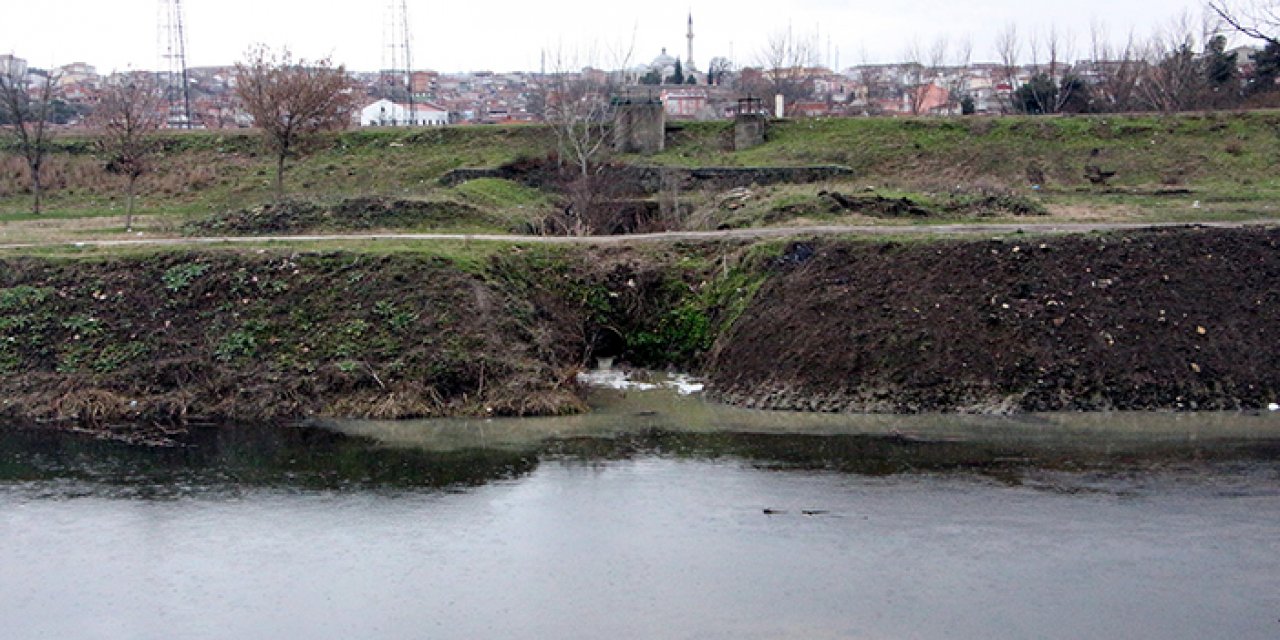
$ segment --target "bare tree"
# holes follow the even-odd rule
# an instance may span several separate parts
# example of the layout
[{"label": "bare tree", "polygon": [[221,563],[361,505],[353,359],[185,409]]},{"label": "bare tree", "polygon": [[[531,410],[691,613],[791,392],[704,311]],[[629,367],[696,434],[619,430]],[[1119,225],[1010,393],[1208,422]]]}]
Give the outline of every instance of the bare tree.
[{"label": "bare tree", "polygon": [[941,84],[946,91],[947,108],[948,114],[955,114],[960,105],[968,86],[968,69],[972,56],[972,41],[966,37],[955,46],[953,51],[949,69],[943,69],[940,78]]},{"label": "bare tree", "polygon": [[863,111],[865,115],[880,115],[884,112],[883,105],[884,101],[892,98],[892,84],[884,76],[884,66],[871,63],[867,52],[864,47],[860,52],[860,63],[855,69],[855,80],[858,87],[859,97],[864,103]]},{"label": "bare tree", "polygon": [[1196,53],[1197,39],[1189,17],[1185,14],[1151,37],[1143,53],[1146,63],[1139,86],[1143,97],[1152,108],[1169,113],[1194,108],[1205,89],[1205,77],[1200,56]]},{"label": "bare tree", "polygon": [[164,122],[165,95],[151,75],[134,74],[108,87],[102,95],[93,115],[93,123],[102,129],[98,144],[106,160],[106,171],[124,176],[127,182],[126,195],[126,231],[132,230],[136,185],[137,179],[149,170],[151,157],[156,149],[154,134]]},{"label": "bare tree", "polygon": [[[908,89],[908,105],[912,115],[921,115],[930,108],[931,96],[938,91],[951,92],[946,66],[951,44],[946,36],[940,36],[927,49],[922,49],[918,42],[913,41],[904,52],[904,60]],[[958,56],[963,59],[960,66],[967,66],[971,48],[965,41],[957,50]],[[944,96],[942,106],[950,107],[952,103],[951,95]],[[959,81],[963,83],[963,74],[957,74]],[[957,105],[959,99],[957,95],[955,99]]]},{"label": "bare tree", "polygon": [[776,31],[768,39],[765,46],[758,54],[757,61],[768,89],[774,95],[782,95],[788,108],[799,100],[810,95],[813,87],[813,69],[817,63],[817,48],[815,40],[811,37],[797,36],[789,25],[785,30]]},{"label": "bare tree", "polygon": [[1016,105],[1015,93],[1019,85],[1021,46],[1016,24],[1009,23],[996,34],[995,47],[1000,62],[999,79],[1008,89],[1008,93],[1000,94],[1002,110],[1007,113],[1011,113],[1017,110]]},{"label": "bare tree", "polygon": [[[904,86],[905,91],[904,98],[912,115],[919,115],[923,106],[924,98],[927,93],[926,86],[930,79],[930,72],[927,59],[928,55],[922,47],[918,40],[913,39],[904,50],[902,55]],[[945,48],[945,37],[938,40]]]},{"label": "bare tree", "polygon": [[561,162],[571,162],[581,178],[588,178],[600,163],[607,149],[613,111],[612,94],[619,90],[624,80],[624,74],[633,52],[633,46],[614,46],[606,48],[613,71],[608,72],[592,67],[596,57],[594,46],[582,57],[557,45],[550,57],[550,72],[538,77],[535,90],[543,106],[543,120],[548,124],[556,138],[558,155]]},{"label": "bare tree", "polygon": [[1080,82],[1067,81],[1070,68],[1068,60],[1073,56],[1071,34],[1060,32],[1056,26],[1052,26],[1042,35],[1033,32],[1029,40],[1032,66],[1031,81],[1018,88],[1022,110],[1033,113],[1059,113],[1066,104],[1077,97],[1074,93],[1082,89]]},{"label": "bare tree", "polygon": [[1091,26],[1090,37],[1094,94],[1096,98],[1094,109],[1108,112],[1122,112],[1136,109],[1138,84],[1143,72],[1144,63],[1139,57],[1133,34],[1130,32],[1122,46],[1118,48],[1112,45],[1104,25],[1094,22]]},{"label": "bare tree", "polygon": [[1262,40],[1276,47],[1280,47],[1280,3],[1275,0],[1208,0],[1207,5],[1212,12],[1233,29],[1251,38]]},{"label": "bare tree", "polygon": [[567,200],[562,212],[548,220],[546,231],[582,235],[608,230],[610,212],[610,183],[602,174],[610,151],[609,141],[613,131],[614,97],[626,82],[626,71],[634,50],[634,34],[630,43],[604,47],[604,55],[609,71],[594,68],[598,49],[594,45],[581,54],[558,45],[547,58],[548,72],[539,75],[535,82],[535,100],[542,105],[542,117],[555,138],[557,155],[562,167],[572,167],[571,173],[562,177]]},{"label": "bare tree", "polygon": [[40,214],[42,202],[42,171],[53,135],[52,125],[54,90],[58,82],[58,74],[51,73],[43,79],[43,84],[33,91],[29,89],[26,77],[26,69],[10,64],[6,69],[0,70],[0,120],[6,132],[13,138],[17,152],[23,157],[29,170],[33,200],[33,214]]},{"label": "bare tree", "polygon": [[707,74],[708,84],[721,85],[725,84],[726,80],[730,80],[734,70],[734,65],[728,58],[722,57],[714,57],[709,62]]},{"label": "bare tree", "polygon": [[592,75],[599,70],[589,69],[585,72],[557,72],[544,79],[547,96],[544,117],[556,138],[559,159],[563,162],[571,162],[581,177],[589,177],[605,151],[611,125],[612,104],[605,84]]},{"label": "bare tree", "polygon": [[355,104],[354,85],[342,66],[335,67],[328,58],[314,61],[294,60],[287,48],[277,53],[260,44],[249,51],[245,60],[236,65],[236,92],[257,127],[263,131],[265,143],[276,159],[275,193],[278,200],[284,197],[283,178],[286,160],[302,152],[306,142],[317,133],[343,129],[349,126]]}]

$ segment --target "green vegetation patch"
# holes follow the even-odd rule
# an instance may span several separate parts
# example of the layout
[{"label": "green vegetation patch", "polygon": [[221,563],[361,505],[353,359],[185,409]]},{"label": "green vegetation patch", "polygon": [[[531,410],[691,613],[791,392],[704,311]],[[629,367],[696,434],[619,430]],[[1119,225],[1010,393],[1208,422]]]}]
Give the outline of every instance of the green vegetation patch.
[{"label": "green vegetation patch", "polygon": [[448,200],[413,200],[367,197],[342,200],[332,204],[294,200],[259,206],[234,212],[211,215],[187,224],[184,231],[192,235],[225,234],[270,234],[327,231],[365,231],[379,229],[418,230],[466,227],[489,227],[494,220],[474,205]]},{"label": "green vegetation patch", "polygon": [[547,203],[549,197],[546,192],[509,180],[496,178],[477,178],[459,184],[451,189],[462,200],[479,207],[496,208],[519,206],[539,206]]}]

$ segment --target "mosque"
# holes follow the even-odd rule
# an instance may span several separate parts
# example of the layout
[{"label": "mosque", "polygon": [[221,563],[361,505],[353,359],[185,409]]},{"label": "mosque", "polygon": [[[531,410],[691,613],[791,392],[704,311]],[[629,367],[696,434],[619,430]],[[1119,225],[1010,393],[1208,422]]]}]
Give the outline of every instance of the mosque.
[{"label": "mosque", "polygon": [[[660,79],[666,79],[674,74],[678,59],[670,55],[665,47],[648,65],[641,65],[633,70],[637,79],[655,73]],[[693,56],[693,44],[694,36],[692,14],[688,18],[686,35],[687,43],[687,51],[685,59],[679,62],[685,76],[693,75],[701,80],[703,75],[698,73]]]}]

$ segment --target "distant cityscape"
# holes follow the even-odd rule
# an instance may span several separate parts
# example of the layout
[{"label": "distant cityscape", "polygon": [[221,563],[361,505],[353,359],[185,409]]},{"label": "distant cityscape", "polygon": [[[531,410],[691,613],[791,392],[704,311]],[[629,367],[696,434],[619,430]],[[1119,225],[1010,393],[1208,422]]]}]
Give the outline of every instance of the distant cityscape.
[{"label": "distant cityscape", "polygon": [[[786,94],[785,114],[792,117],[987,114],[1039,112],[1100,112],[1126,110],[1170,110],[1155,95],[1120,106],[1112,85],[1121,74],[1129,77],[1131,93],[1156,79],[1143,77],[1142,69],[1159,72],[1164,62],[1128,52],[1118,57],[1018,64],[1013,62],[941,64],[941,60],[856,65],[837,70],[813,62],[813,55],[736,68],[725,58],[712,58],[704,70],[694,61],[692,16],[683,60],[662,50],[649,61],[619,69],[603,69],[592,66],[562,70],[518,72],[441,73],[429,70],[349,72],[363,94],[353,126],[446,126],[539,122],[545,98],[540,91],[549,75],[590,82],[612,93],[660,99],[669,118],[695,120],[731,119],[743,97],[761,97],[764,108],[773,111],[775,94]],[[182,82],[173,71],[100,74],[90,62],[75,62],[50,69],[32,68],[22,57],[0,54],[0,72],[24,80],[33,91],[52,81],[60,104],[55,115],[57,124],[76,126],[85,122],[105,88],[137,74],[149,75],[171,89]],[[185,114],[170,119],[169,126],[214,129],[252,127],[252,120],[235,98],[235,65],[186,68],[186,90],[190,103],[190,122]],[[1226,93],[1244,97],[1260,82],[1257,59],[1266,50],[1247,46],[1226,50],[1223,39],[1207,43],[1197,59],[1215,56],[1232,68],[1217,71]],[[1029,109],[1020,91],[1034,90],[1038,81],[1053,90],[1053,104]],[[1185,99],[1176,108],[1214,107]],[[1274,69],[1260,80],[1275,87]],[[1166,55],[1181,55],[1175,46]]]}]

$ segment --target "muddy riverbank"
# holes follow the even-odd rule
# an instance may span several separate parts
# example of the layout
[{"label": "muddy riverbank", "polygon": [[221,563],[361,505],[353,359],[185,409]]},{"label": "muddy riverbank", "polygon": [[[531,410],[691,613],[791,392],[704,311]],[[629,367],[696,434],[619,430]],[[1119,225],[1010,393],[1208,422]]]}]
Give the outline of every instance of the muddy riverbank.
[{"label": "muddy riverbank", "polygon": [[714,397],[747,407],[838,412],[981,412],[1123,409],[1259,409],[1280,399],[1280,230],[1256,227],[1240,229],[1186,228],[973,240],[855,240],[682,242],[631,247],[470,244],[437,251],[408,250],[383,254],[270,250],[169,251],[95,258],[11,258],[0,262],[0,390],[3,416],[133,433],[197,420],[294,419],[316,415],[385,418],[565,414],[586,409],[573,375],[600,357],[649,368],[672,367],[705,375]]},{"label": "muddy riverbank", "polygon": [[983,412],[1142,409],[1233,409],[1262,407],[1276,400],[1280,385],[1280,233],[1275,229],[1213,230],[1187,228],[1046,237],[1008,236],[987,241],[875,243],[820,242],[791,244],[737,323],[720,337],[706,367],[719,395],[728,401],[760,408],[830,411],[916,412],[937,410]]}]

